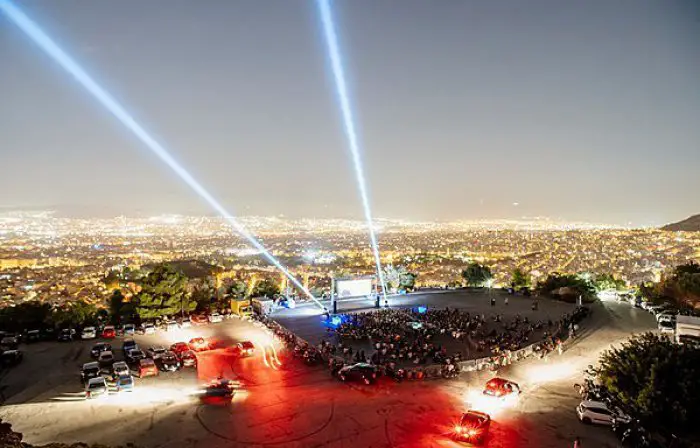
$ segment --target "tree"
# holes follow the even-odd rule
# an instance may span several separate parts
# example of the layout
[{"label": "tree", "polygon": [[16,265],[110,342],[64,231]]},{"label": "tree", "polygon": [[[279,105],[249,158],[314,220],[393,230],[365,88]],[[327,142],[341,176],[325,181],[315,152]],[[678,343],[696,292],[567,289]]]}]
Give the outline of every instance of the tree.
[{"label": "tree", "polygon": [[46,325],[53,326],[53,311],[50,304],[37,301],[29,301],[13,307],[7,307],[0,310],[0,327],[5,330],[18,331],[26,329],[38,329]]},{"label": "tree", "polygon": [[384,280],[389,291],[396,291],[400,289],[408,291],[412,290],[415,286],[415,281],[417,277],[417,274],[408,272],[404,266],[396,266],[389,264],[384,267]]},{"label": "tree", "polygon": [[264,279],[255,284],[251,295],[254,297],[267,297],[271,298],[280,293],[279,284],[269,279]]},{"label": "tree", "polygon": [[513,288],[518,290],[524,288],[531,287],[531,276],[519,268],[515,268],[512,273],[512,279],[511,281]]},{"label": "tree", "polygon": [[93,324],[96,322],[97,312],[96,306],[81,300],[73,302],[68,302],[61,307],[56,309],[53,316],[53,319],[56,325],[60,327],[76,327]]},{"label": "tree", "polygon": [[461,274],[469,287],[482,287],[494,277],[489,267],[475,262],[472,262],[463,270]]},{"label": "tree", "polygon": [[157,266],[141,280],[141,291],[133,299],[136,313],[140,319],[151,319],[175,315],[181,312],[193,312],[197,305],[196,301],[192,300],[190,295],[187,291],[187,279],[183,274],[176,271],[170,266],[165,263]]},{"label": "tree", "polygon": [[627,286],[624,280],[616,278],[611,274],[599,274],[594,277],[593,281],[593,285],[596,291],[600,291],[613,290],[620,291],[625,290]]},{"label": "tree", "polygon": [[647,333],[632,338],[619,348],[611,349],[602,355],[599,366],[594,371],[600,382],[610,395],[614,404],[641,421],[642,425],[649,430],[658,432],[665,435],[698,434],[697,417],[700,413],[700,382],[696,381],[700,373],[700,349],[687,345],[677,345],[666,337]]},{"label": "tree", "polygon": [[416,280],[419,275],[415,273],[407,272],[400,277],[400,289],[407,291],[412,291],[415,287]]},{"label": "tree", "polygon": [[233,297],[237,298],[241,298],[245,296],[247,291],[247,287],[246,283],[240,280],[234,280],[226,289],[227,294]]},{"label": "tree", "polygon": [[580,296],[587,301],[592,301],[595,296],[595,290],[591,282],[582,276],[568,274],[564,275],[557,273],[552,273],[546,278],[538,283],[536,288],[539,294],[546,295],[555,295],[573,302]]}]

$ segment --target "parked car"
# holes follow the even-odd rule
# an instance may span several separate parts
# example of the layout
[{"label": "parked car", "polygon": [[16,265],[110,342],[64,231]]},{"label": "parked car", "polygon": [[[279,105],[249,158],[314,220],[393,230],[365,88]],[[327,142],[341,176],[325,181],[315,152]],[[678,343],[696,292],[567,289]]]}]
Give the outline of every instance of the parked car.
[{"label": "parked car", "polygon": [[100,376],[89,379],[85,388],[86,398],[91,399],[107,396],[108,390],[106,382],[104,378]]},{"label": "parked car", "polygon": [[101,337],[105,339],[112,339],[116,337],[116,331],[114,326],[108,325],[109,326],[105,326],[102,332]]},{"label": "parked car", "polygon": [[166,353],[166,349],[164,347],[160,346],[150,346],[146,351],[147,356],[153,358],[154,360]]},{"label": "parked car", "polygon": [[130,375],[124,375],[117,378],[115,386],[118,392],[132,392],[134,388],[134,381],[133,377],[129,374]]},{"label": "parked car", "polygon": [[459,423],[455,426],[454,433],[454,438],[460,441],[463,441],[471,443],[482,444],[489,433],[491,420],[490,416],[485,413],[473,410],[470,410],[465,413],[462,416]]},{"label": "parked car", "polygon": [[149,335],[157,333],[156,332],[156,326],[152,323],[146,323],[141,326],[143,334]]},{"label": "parked car", "polygon": [[134,324],[124,324],[123,327],[123,331],[124,335],[132,336],[135,334],[136,330],[136,328]]},{"label": "parked car", "polygon": [[29,343],[36,342],[40,341],[42,338],[40,331],[41,330],[29,330],[27,333],[26,337],[26,341]]},{"label": "parked car", "polygon": [[205,351],[209,349],[210,348],[209,344],[204,338],[200,337],[197,337],[190,340],[188,345],[191,350],[196,351]]},{"label": "parked car", "polygon": [[157,364],[159,364],[161,371],[168,371],[173,372],[179,370],[181,367],[181,362],[173,351],[168,351],[163,354],[157,359]]},{"label": "parked car", "polygon": [[133,350],[138,349],[138,345],[136,344],[135,340],[131,338],[128,338],[123,341],[122,346],[122,351],[124,356],[126,357],[129,351]]},{"label": "parked car", "polygon": [[139,360],[138,365],[138,372],[140,379],[148,376],[156,376],[159,374],[158,369],[155,363],[152,359],[148,358],[144,358]]},{"label": "parked car", "polygon": [[104,367],[113,365],[114,360],[114,356],[112,351],[104,351],[100,353],[98,357],[98,361],[99,365]]},{"label": "parked car", "polygon": [[63,329],[59,332],[58,337],[58,341],[61,342],[68,342],[73,341],[75,334],[75,330],[73,329]]},{"label": "parked car", "polygon": [[675,334],[676,325],[674,320],[662,320],[658,322],[658,328],[662,334],[663,333]]},{"label": "parked car", "polygon": [[209,322],[207,316],[203,315],[193,315],[191,316],[190,317],[190,321],[192,325],[203,325],[208,323]]},{"label": "parked car", "polygon": [[192,367],[197,368],[197,357],[194,351],[190,350],[185,351],[180,353],[179,356],[181,363],[183,367]]},{"label": "parked car", "polygon": [[175,343],[170,346],[170,350],[177,354],[179,354],[190,350],[189,346],[187,343],[183,342],[179,342]]},{"label": "parked car", "polygon": [[585,400],[580,403],[577,407],[576,410],[579,420],[584,423],[591,424],[612,425],[613,419],[614,418],[619,421],[629,421],[630,418],[621,413],[616,413],[609,409],[605,403],[597,401]]},{"label": "parked car", "polygon": [[95,339],[97,335],[95,327],[91,326],[84,328],[81,333],[81,339],[85,340],[94,339]]},{"label": "parked car", "polygon": [[141,350],[137,348],[136,349],[132,349],[128,351],[125,357],[127,363],[135,364],[146,358],[146,357],[145,353]]},{"label": "parked car", "polygon": [[124,376],[130,375],[130,369],[126,362],[122,361],[119,361],[112,364],[112,374],[113,378],[118,378]]},{"label": "parked car", "polygon": [[208,316],[208,321],[211,323],[219,323],[223,321],[223,318],[221,314],[215,312]]},{"label": "parked car", "polygon": [[100,366],[98,362],[91,362],[83,364],[80,374],[81,380],[83,384],[87,384],[90,379],[98,377],[101,377],[101,371]]},{"label": "parked car", "polygon": [[19,336],[14,334],[7,334],[0,339],[0,346],[10,350],[14,350],[18,348],[20,340]]},{"label": "parked car", "polygon": [[165,323],[165,330],[168,331],[174,331],[178,329],[178,325],[176,321],[169,321]]},{"label": "parked car", "polygon": [[92,348],[91,349],[91,356],[96,359],[99,358],[100,354],[103,352],[108,351],[112,351],[112,347],[111,344],[103,342],[99,342],[95,344],[94,344]]},{"label": "parked car", "polygon": [[23,359],[23,354],[20,350],[14,349],[10,349],[12,350],[7,350],[3,351],[0,355],[0,366],[5,367],[9,367],[14,366],[20,363]]}]

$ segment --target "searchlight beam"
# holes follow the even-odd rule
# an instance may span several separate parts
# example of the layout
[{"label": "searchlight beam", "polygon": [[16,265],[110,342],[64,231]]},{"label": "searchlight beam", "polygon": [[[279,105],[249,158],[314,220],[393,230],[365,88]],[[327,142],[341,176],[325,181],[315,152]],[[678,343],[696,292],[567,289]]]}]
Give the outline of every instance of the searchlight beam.
[{"label": "searchlight beam", "polygon": [[386,301],[386,288],[380,258],[379,249],[373,222],[366,182],[359,150],[358,138],[348,92],[339,44],[331,9],[330,0],[316,0],[323,28],[329,60],[335,83],[337,97],[341,112],[348,145],[352,156],[357,183],[369,232],[371,248],[373,252],[378,278],[382,288],[383,297]]},{"label": "searchlight beam", "polygon": [[159,143],[141,126],[134,119],[119,102],[115,99],[90,76],[83,68],[60,47],[32,20],[17,6],[8,0],[0,0],[0,10],[58,64],[71,75],[103,106],[127,128],[152,152],[224,219],[274,266],[286,275],[295,286],[317,304],[320,308],[324,309],[323,305],[294,277],[288,269],[284,266],[217,201],[183,166],[179,164],[163,146]]}]

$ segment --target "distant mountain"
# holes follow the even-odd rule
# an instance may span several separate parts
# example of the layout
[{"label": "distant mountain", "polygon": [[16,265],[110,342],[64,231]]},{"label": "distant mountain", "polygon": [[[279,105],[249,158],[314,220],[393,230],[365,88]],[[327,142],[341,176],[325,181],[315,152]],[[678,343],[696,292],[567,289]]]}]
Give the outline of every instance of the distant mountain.
[{"label": "distant mountain", "polygon": [[673,231],[700,231],[700,214],[694,215],[686,219],[676,223],[669,224],[661,228],[662,230]]}]

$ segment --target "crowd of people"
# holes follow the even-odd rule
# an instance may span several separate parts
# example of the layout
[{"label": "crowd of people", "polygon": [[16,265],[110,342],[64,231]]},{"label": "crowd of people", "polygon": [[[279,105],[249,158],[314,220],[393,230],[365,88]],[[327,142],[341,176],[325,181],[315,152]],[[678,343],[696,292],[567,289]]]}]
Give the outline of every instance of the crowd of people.
[{"label": "crowd of people", "polygon": [[506,319],[501,314],[493,313],[488,316],[458,309],[386,309],[341,315],[341,324],[328,327],[329,338],[317,346],[318,352],[353,362],[367,362],[381,366],[439,364],[456,364],[465,359],[493,357],[494,362],[506,364],[512,361],[512,353],[537,341],[542,341],[534,349],[541,357],[554,350],[562,351],[562,340],[560,335],[568,329],[570,337],[574,336],[577,325],[586,312],[587,308],[579,308],[574,312],[565,314],[555,321],[549,319],[535,320],[519,315]]}]

